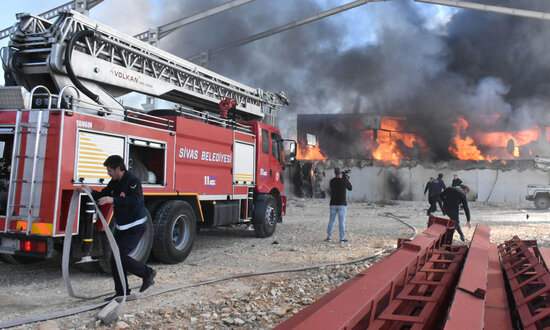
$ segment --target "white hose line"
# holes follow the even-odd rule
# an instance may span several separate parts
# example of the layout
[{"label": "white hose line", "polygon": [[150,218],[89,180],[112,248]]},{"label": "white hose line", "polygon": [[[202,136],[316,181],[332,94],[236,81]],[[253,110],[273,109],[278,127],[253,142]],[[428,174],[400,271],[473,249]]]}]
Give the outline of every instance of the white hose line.
[{"label": "white hose line", "polygon": [[[74,190],[70,203],[64,240],[62,260],[62,274],[70,297],[84,299],[93,299],[98,297],[91,297],[75,294],[71,284],[69,273],[69,263],[72,237],[74,230],[74,224],[76,217],[76,213],[78,206],[80,194],[80,190]],[[93,201],[97,214],[100,219],[109,242],[123,289],[124,294],[118,306],[112,311],[101,317],[101,320],[106,323],[109,323],[118,318],[126,302],[126,294],[127,290],[118,246],[109,228],[109,227],[91,193],[91,190],[84,186],[84,193]]]},{"label": "white hose line", "polygon": [[[370,255],[346,261],[325,263],[301,267],[277,269],[269,271],[250,273],[244,273],[231,275],[177,286],[155,291],[145,295],[140,295],[140,299],[188,288],[195,287],[234,279],[289,272],[295,272],[331,266],[351,264],[371,259],[383,254],[391,252],[397,248],[392,247],[384,249]],[[0,328],[11,327],[34,322],[44,321],[56,318],[59,318],[96,309],[107,304],[105,301],[104,303],[89,305],[61,311],[15,320],[0,323]],[[414,232],[410,239],[413,239],[417,234],[417,230],[415,227],[391,213],[384,213],[379,215],[388,217],[398,221],[411,228]]]}]

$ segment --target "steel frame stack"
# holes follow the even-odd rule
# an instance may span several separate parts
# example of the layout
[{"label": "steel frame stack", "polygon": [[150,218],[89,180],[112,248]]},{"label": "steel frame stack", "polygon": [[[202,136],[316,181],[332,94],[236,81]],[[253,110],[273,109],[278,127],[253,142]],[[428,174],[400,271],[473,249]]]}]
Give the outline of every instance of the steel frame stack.
[{"label": "steel frame stack", "polygon": [[433,311],[441,307],[454,283],[466,251],[466,247],[456,247],[444,245],[447,237],[454,229],[454,221],[432,217],[433,224],[411,241],[401,241],[398,249],[324,297],[281,324],[275,329],[364,329],[370,326],[378,328],[381,323],[388,327],[399,324],[414,325],[414,328],[424,328],[435,321]]},{"label": "steel frame stack", "polygon": [[380,315],[369,325],[369,329],[419,329],[432,328],[441,323],[442,309],[446,307],[445,303],[453,293],[452,288],[455,284],[467,250],[466,246],[448,246],[444,245],[437,250],[396,297],[392,300]]},{"label": "steel frame stack", "polygon": [[535,254],[536,242],[530,241],[522,241],[516,235],[512,239],[498,246],[501,260],[514,301],[521,321],[524,329],[542,329],[550,326],[550,274]]},{"label": "steel frame stack", "polygon": [[536,240],[523,241],[516,237],[498,246],[490,243],[490,228],[478,223],[469,248],[463,245],[457,246],[450,245],[455,228],[454,221],[430,216],[428,223],[429,228],[413,240],[399,240],[397,250],[280,325],[275,329],[425,329],[442,328],[450,330],[460,329],[541,329],[550,327],[550,248],[538,248]]},{"label": "steel frame stack", "polygon": [[490,243],[490,227],[478,223],[470,245],[467,258],[465,262],[452,304],[449,310],[444,329],[448,330],[477,329],[513,329],[502,270],[496,245]]}]

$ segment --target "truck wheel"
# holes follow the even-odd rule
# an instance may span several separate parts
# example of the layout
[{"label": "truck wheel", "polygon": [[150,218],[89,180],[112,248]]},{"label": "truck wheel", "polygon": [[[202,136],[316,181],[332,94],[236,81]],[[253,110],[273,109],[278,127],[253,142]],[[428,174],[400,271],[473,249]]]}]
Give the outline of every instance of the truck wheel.
[{"label": "truck wheel", "polygon": [[163,204],[158,210],[155,216],[154,227],[154,233],[153,253],[157,260],[163,263],[174,264],[182,261],[190,254],[196,234],[196,219],[194,211],[190,204],[184,201],[172,200]]},{"label": "truck wheel", "polygon": [[165,201],[166,200],[159,199],[157,199],[155,200],[146,201],[145,203],[145,206],[152,218],[154,219],[157,212],[160,207]]},{"label": "truck wheel", "polygon": [[536,208],[539,209],[548,209],[550,206],[550,197],[547,195],[539,195],[535,197],[534,202]]},{"label": "truck wheel", "polygon": [[[146,230],[136,248],[131,252],[129,256],[138,261],[142,262],[146,262],[148,258],[152,248],[153,242],[153,224],[152,219],[148,211],[147,213]],[[103,250],[103,254],[98,260],[99,267],[106,273],[111,273],[111,263],[110,261],[112,253],[109,242],[104,231],[101,235],[101,242]],[[116,229],[112,229],[113,233],[117,230]]]},{"label": "truck wheel", "polygon": [[275,232],[278,212],[277,211],[277,203],[275,199],[272,195],[267,195],[265,200],[264,209],[262,210],[256,210],[254,213],[253,225],[256,237],[262,238],[269,237]]}]

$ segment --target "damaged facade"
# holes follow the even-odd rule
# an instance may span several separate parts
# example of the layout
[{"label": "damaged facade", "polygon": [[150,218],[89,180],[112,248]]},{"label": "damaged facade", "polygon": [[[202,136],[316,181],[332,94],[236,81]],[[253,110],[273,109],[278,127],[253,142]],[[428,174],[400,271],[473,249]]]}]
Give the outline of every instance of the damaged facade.
[{"label": "damaged facade", "polygon": [[300,149],[297,163],[287,174],[292,185],[289,192],[302,197],[324,198],[328,191],[328,183],[333,176],[333,167],[352,168],[351,178],[354,188],[348,195],[350,200],[407,200],[418,201],[425,200],[424,187],[430,177],[436,177],[438,173],[444,174],[444,182],[450,187],[453,174],[457,174],[471,189],[468,197],[472,200],[495,202],[520,202],[525,200],[526,187],[530,183],[549,183],[548,169],[538,167],[534,159],[536,154],[544,153],[548,148],[548,125],[542,123],[520,126],[509,122],[499,116],[470,118],[456,116],[441,126],[441,132],[423,131],[421,125],[405,116],[385,116],[369,114],[339,114],[335,115],[298,115],[297,130]]}]

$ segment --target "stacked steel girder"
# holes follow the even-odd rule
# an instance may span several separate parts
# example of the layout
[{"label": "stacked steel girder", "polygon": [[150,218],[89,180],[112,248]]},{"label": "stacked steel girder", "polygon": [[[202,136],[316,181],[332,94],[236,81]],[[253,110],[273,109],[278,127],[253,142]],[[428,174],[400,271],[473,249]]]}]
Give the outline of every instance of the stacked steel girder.
[{"label": "stacked steel girder", "polygon": [[459,247],[449,246],[444,243],[454,230],[454,222],[446,219],[432,218],[432,225],[411,241],[402,241],[398,249],[321,299],[277,327],[277,329],[363,329],[371,326],[375,328],[389,327],[393,324],[405,325],[417,328],[424,328],[433,325],[445,304],[444,303],[456,281],[466,250],[465,246]]},{"label": "stacked steel girder", "polygon": [[512,239],[498,246],[501,260],[518,315],[524,329],[541,329],[550,327],[550,274],[536,254],[536,245],[531,241],[522,241],[516,235]]},{"label": "stacked steel girder", "polygon": [[[469,248],[464,245],[450,245],[455,228],[453,221],[434,217],[429,217],[429,228],[413,240],[399,240],[397,250],[342,285],[335,290],[281,324],[276,329],[478,329],[541,329],[550,325],[550,306],[547,302],[550,289],[550,273],[541,261],[546,260],[550,265],[550,249],[538,249],[535,241],[521,241],[517,237],[499,246],[490,243],[490,228],[481,224],[477,226]],[[514,307],[519,311],[514,315],[508,301]]]},{"label": "stacked steel girder", "polygon": [[490,228],[479,223],[473,236],[468,252],[468,256],[463,267],[451,306],[447,314],[447,320],[444,327],[446,330],[479,329],[513,329],[512,322],[507,302],[507,297],[496,245],[490,243]]}]

